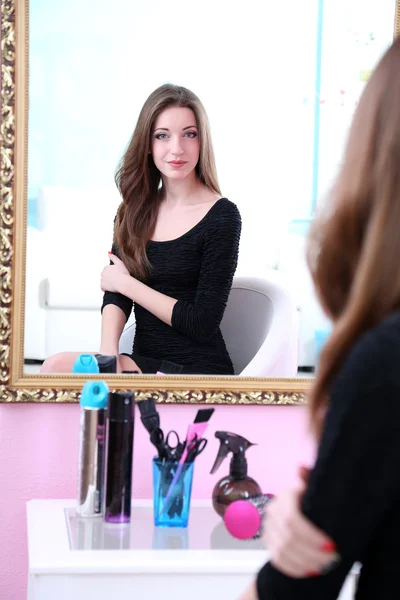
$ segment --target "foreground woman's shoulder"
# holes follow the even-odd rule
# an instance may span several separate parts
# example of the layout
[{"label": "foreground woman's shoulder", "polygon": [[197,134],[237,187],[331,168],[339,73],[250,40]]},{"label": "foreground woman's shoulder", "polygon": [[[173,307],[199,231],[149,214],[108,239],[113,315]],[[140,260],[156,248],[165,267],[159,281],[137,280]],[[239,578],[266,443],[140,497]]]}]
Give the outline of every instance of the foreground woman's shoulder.
[{"label": "foreground woman's shoulder", "polygon": [[352,347],[344,363],[339,379],[351,379],[352,385],[357,384],[366,387],[386,385],[392,385],[400,388],[400,311],[396,311],[387,316],[379,323],[362,334]]}]

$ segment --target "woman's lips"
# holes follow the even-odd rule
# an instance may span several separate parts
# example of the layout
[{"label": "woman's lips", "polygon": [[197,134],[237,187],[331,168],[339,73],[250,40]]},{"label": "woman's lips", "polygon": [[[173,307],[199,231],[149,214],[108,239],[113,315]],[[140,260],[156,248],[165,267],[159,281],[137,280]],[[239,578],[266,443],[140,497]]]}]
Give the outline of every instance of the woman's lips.
[{"label": "woman's lips", "polygon": [[168,163],[171,167],[175,168],[179,168],[185,165],[187,163],[184,161],[171,161]]}]

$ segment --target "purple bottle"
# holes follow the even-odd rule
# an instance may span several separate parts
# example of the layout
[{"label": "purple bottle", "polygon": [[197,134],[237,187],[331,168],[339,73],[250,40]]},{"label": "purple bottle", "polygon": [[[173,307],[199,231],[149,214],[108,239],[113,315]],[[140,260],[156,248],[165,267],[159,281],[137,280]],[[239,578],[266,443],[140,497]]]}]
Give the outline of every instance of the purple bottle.
[{"label": "purple bottle", "polygon": [[134,412],[135,406],[134,393],[124,393],[114,392],[109,394],[108,401],[107,444],[107,459],[105,505],[105,522],[110,523],[130,523],[131,507],[132,466],[133,454],[134,424]]}]

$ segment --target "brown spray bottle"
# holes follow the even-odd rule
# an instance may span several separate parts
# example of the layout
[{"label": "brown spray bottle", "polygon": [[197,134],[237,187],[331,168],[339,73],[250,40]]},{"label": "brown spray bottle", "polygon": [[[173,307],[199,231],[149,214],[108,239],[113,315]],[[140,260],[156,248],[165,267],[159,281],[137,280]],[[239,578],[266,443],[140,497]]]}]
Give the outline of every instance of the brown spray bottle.
[{"label": "brown spray bottle", "polygon": [[211,474],[214,474],[228,454],[232,452],[229,475],[224,477],[218,481],[213,490],[212,496],[213,506],[218,515],[223,517],[226,509],[232,502],[262,495],[261,489],[257,482],[247,475],[248,467],[245,453],[248,448],[254,445],[243,437],[231,432],[219,431],[215,433],[215,437],[220,440],[220,445],[216,460],[211,470]]}]

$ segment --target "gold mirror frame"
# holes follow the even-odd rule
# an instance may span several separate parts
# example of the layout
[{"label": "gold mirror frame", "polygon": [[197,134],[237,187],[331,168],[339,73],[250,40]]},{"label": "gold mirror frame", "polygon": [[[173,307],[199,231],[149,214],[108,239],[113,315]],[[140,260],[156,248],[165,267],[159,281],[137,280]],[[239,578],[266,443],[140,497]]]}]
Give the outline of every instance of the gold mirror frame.
[{"label": "gold mirror frame", "polygon": [[[1,52],[0,181],[1,189],[0,214],[0,402],[58,402],[62,403],[77,402],[79,391],[88,376],[59,376],[23,375],[25,277],[26,255],[27,192],[28,102],[28,30],[29,0],[1,0]],[[134,376],[139,399],[151,395],[164,403],[206,403],[229,404],[298,405],[305,403],[305,394],[313,379],[242,378],[238,377]],[[106,378],[112,389],[125,389],[126,377],[114,375]],[[400,0],[396,0],[394,36],[400,34]]]}]

